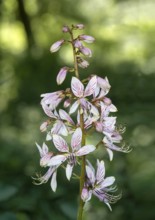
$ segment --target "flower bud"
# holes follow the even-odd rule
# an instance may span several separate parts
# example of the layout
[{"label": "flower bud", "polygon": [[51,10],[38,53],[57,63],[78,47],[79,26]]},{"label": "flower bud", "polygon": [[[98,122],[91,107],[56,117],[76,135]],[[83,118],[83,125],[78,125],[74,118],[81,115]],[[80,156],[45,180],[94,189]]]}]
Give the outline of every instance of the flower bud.
[{"label": "flower bud", "polygon": [[46,121],[47,122],[43,122],[40,127],[40,131],[43,132],[47,130],[48,122]]},{"label": "flower bud", "polygon": [[93,43],[95,39],[94,37],[87,35],[81,35],[80,34],[79,39],[84,41],[88,43]]},{"label": "flower bud", "polygon": [[69,27],[65,25],[64,27],[63,25],[62,32],[66,33],[69,32]]},{"label": "flower bud", "polygon": [[92,51],[88,48],[85,47],[81,47],[80,50],[81,53],[86,56],[91,57],[92,55]]},{"label": "flower bud", "polygon": [[89,65],[88,61],[87,61],[80,57],[78,57],[77,62],[78,62],[78,66],[82,68],[87,68]]},{"label": "flower bud", "polygon": [[110,98],[104,97],[104,99],[103,99],[105,104],[108,105],[112,104],[112,102]]},{"label": "flower bud", "polygon": [[81,44],[81,40],[80,42],[78,39],[74,41],[74,45],[76,48],[80,48],[83,47],[82,42]]},{"label": "flower bud", "polygon": [[76,24],[78,25],[74,25],[74,27],[80,30],[84,29],[84,25],[82,24]]},{"label": "flower bud", "polygon": [[91,197],[89,192],[87,188],[84,187],[82,191],[81,197],[84,202],[88,202],[86,201],[90,200]]},{"label": "flower bud", "polygon": [[53,44],[52,45],[50,48],[50,52],[53,52],[51,53],[58,51],[64,42],[63,38],[62,40],[60,40],[56,42]]},{"label": "flower bud", "polygon": [[66,108],[70,106],[71,102],[71,101],[72,100],[68,99],[64,101],[64,108]]},{"label": "flower bud", "polygon": [[62,68],[61,68],[57,76],[57,79],[56,80],[58,85],[62,84],[66,77],[67,71],[68,71],[68,67],[64,67]]}]

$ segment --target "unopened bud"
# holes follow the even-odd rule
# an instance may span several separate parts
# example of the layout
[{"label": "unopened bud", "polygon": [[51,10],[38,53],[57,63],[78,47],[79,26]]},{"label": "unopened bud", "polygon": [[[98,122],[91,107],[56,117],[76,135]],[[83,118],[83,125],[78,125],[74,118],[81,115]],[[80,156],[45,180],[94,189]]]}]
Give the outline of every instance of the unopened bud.
[{"label": "unopened bud", "polygon": [[50,48],[50,52],[53,52],[51,53],[58,51],[64,42],[63,38],[62,40],[60,40],[56,42],[53,44],[52,45]]},{"label": "unopened bud", "polygon": [[65,33],[69,32],[69,27],[67,26],[63,26],[62,31]]},{"label": "unopened bud", "polygon": [[80,34],[79,39],[84,41],[88,43],[93,43],[95,40],[95,38],[91,36],[87,35],[81,35]]}]

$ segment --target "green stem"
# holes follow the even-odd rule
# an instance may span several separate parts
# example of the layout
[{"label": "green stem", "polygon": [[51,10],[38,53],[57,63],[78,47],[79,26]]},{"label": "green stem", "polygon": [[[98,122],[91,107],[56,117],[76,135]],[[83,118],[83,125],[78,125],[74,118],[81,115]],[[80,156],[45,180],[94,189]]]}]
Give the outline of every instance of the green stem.
[{"label": "green stem", "polygon": [[78,65],[77,61],[76,48],[74,46],[74,39],[72,31],[70,31],[71,38],[71,42],[73,51],[74,63],[74,67],[75,75],[78,79],[79,78]]},{"label": "green stem", "polygon": [[[77,220],[82,220],[83,213],[83,209],[84,205],[85,204],[81,198],[82,188],[83,190],[85,179],[85,168],[86,160],[86,156],[82,156],[81,164],[81,168],[80,183],[80,190],[79,207],[77,216]],[[77,54],[76,49],[74,45],[74,38],[72,30],[70,30],[71,42],[73,51],[74,63],[75,76],[79,79],[80,78],[79,76],[78,67],[77,58]],[[85,136],[84,126],[84,122],[82,110],[80,107],[80,125],[82,132],[82,141],[81,143],[83,147],[85,145],[85,141],[86,137]]]}]

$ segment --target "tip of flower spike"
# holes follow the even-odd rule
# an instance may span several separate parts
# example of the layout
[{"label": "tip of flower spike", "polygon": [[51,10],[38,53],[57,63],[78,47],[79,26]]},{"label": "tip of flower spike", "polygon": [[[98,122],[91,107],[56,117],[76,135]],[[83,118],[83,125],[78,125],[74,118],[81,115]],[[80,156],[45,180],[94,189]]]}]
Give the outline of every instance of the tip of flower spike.
[{"label": "tip of flower spike", "polygon": [[84,29],[84,25],[82,24],[78,24],[76,25],[72,25],[74,29],[79,29],[80,30]]}]

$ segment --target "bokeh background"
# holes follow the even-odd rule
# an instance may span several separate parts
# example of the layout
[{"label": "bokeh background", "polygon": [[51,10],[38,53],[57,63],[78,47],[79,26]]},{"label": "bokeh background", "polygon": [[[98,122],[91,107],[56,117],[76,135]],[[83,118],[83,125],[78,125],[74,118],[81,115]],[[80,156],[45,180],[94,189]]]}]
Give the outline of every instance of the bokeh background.
[{"label": "bokeh background", "polygon": [[[46,117],[43,112],[40,105],[40,94],[54,91],[59,89],[55,82],[56,74],[62,66],[71,64],[72,60],[70,48],[64,47],[59,53],[50,54],[49,49],[52,43],[64,36],[60,28],[65,24],[73,24],[82,23],[86,26],[84,33],[95,37],[96,43],[90,46],[93,51],[93,56],[90,60],[90,66],[86,71],[82,70],[83,74],[98,74],[103,77],[107,76],[112,87],[109,95],[118,109],[118,123],[127,127],[124,137],[126,143],[131,145],[133,149],[130,154],[115,153],[113,162],[109,162],[107,154],[101,149],[97,156],[101,159],[104,158],[107,170],[107,174],[116,176],[118,189],[123,192],[123,197],[117,204],[113,205],[113,212],[109,211],[107,207],[94,197],[86,208],[85,220],[155,220],[155,214],[155,96],[155,0],[149,0],[58,0],[0,0],[1,13],[0,47],[1,51],[0,82],[0,208],[0,220],[76,220],[78,184],[75,180],[67,181],[63,170],[59,170],[57,194],[52,192],[49,183],[39,186],[33,185],[31,176],[35,176],[36,172],[42,171],[39,165],[39,155],[35,145],[35,141],[41,144],[45,138],[45,134],[40,134],[39,127]],[[68,86],[69,81],[60,88]]]}]

